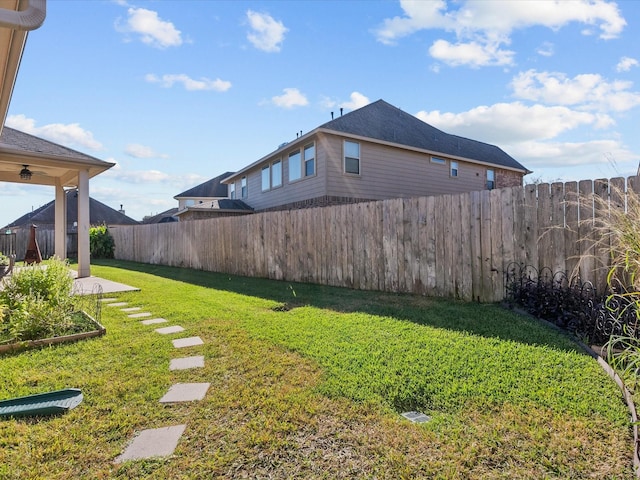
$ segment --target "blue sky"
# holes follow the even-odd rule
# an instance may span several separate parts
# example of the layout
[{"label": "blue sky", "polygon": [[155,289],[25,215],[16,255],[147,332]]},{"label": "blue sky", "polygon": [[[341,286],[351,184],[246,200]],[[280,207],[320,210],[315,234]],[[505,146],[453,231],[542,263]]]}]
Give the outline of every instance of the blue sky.
[{"label": "blue sky", "polygon": [[[173,196],[226,171],[235,171],[273,151],[277,146],[330,120],[330,112],[349,111],[381,98],[447,132],[498,145],[532,171],[528,181],[575,180],[634,175],[640,160],[640,24],[640,1],[524,1],[365,1],[81,1],[49,0],[45,25],[29,34],[6,124],[118,165],[90,182],[91,196],[117,209],[122,204],[128,215],[138,220],[178,205]],[[0,226],[53,199],[53,188],[0,183]]]}]

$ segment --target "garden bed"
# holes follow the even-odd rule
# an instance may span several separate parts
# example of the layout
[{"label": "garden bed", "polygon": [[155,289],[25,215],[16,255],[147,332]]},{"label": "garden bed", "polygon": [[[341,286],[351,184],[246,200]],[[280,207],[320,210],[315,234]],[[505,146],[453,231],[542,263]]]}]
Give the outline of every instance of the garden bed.
[{"label": "garden bed", "polygon": [[0,342],[0,354],[34,348],[39,348],[56,344],[73,342],[85,339],[104,335],[107,329],[103,326],[86,312],[76,312],[73,323],[66,331],[59,335],[53,337],[31,340],[21,340],[23,341],[7,340],[4,342]]}]

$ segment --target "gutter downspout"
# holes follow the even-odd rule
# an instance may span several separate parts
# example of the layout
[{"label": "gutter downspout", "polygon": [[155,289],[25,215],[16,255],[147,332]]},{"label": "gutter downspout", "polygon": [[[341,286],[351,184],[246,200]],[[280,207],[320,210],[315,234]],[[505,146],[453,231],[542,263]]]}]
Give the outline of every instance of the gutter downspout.
[{"label": "gutter downspout", "polygon": [[40,27],[44,22],[46,15],[46,0],[26,0],[27,9],[17,11],[6,9],[0,9],[0,27],[10,28],[15,30],[28,31],[34,30]]}]

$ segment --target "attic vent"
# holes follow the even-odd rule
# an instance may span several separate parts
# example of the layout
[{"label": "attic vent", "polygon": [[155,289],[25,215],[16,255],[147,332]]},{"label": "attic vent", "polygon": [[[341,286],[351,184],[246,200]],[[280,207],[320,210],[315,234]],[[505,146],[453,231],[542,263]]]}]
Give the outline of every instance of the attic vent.
[{"label": "attic vent", "polygon": [[288,142],[285,142],[281,143],[278,147],[278,149],[282,148],[288,144]]}]

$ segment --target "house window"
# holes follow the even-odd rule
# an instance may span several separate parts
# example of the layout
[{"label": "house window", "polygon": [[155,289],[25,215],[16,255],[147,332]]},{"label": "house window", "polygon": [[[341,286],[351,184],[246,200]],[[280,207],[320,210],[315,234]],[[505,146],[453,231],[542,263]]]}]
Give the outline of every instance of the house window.
[{"label": "house window", "polygon": [[304,156],[305,176],[310,176],[315,175],[315,144],[311,144],[304,147]]},{"label": "house window", "polygon": [[235,183],[233,183],[229,185],[229,198],[234,199],[236,198],[235,187]]},{"label": "house window", "polygon": [[245,176],[241,178],[241,198],[247,198],[247,180],[246,176]]},{"label": "house window", "polygon": [[348,141],[344,141],[344,169],[345,173],[360,174],[360,144],[355,142]]},{"label": "house window", "polygon": [[270,189],[271,188],[270,179],[271,176],[270,165],[268,164],[262,168],[261,181],[262,179],[262,191],[265,191]]},{"label": "house window", "polygon": [[300,179],[302,174],[301,169],[301,155],[299,150],[289,154],[289,181],[294,181]]},{"label": "house window", "polygon": [[446,165],[446,160],[442,158],[432,156],[431,159],[431,163],[433,163],[441,165]]},{"label": "house window", "polygon": [[490,191],[491,190],[495,188],[495,175],[494,170],[488,168],[487,173],[487,187]]},{"label": "house window", "polygon": [[189,199],[185,201],[185,207],[187,207],[195,205],[195,200],[191,199]]},{"label": "house window", "polygon": [[450,164],[450,176],[453,177],[458,177],[458,162],[456,161],[451,161]]},{"label": "house window", "polygon": [[282,164],[281,160],[276,160],[278,161],[273,162],[271,166],[271,184],[272,188],[280,187],[282,184]]}]

